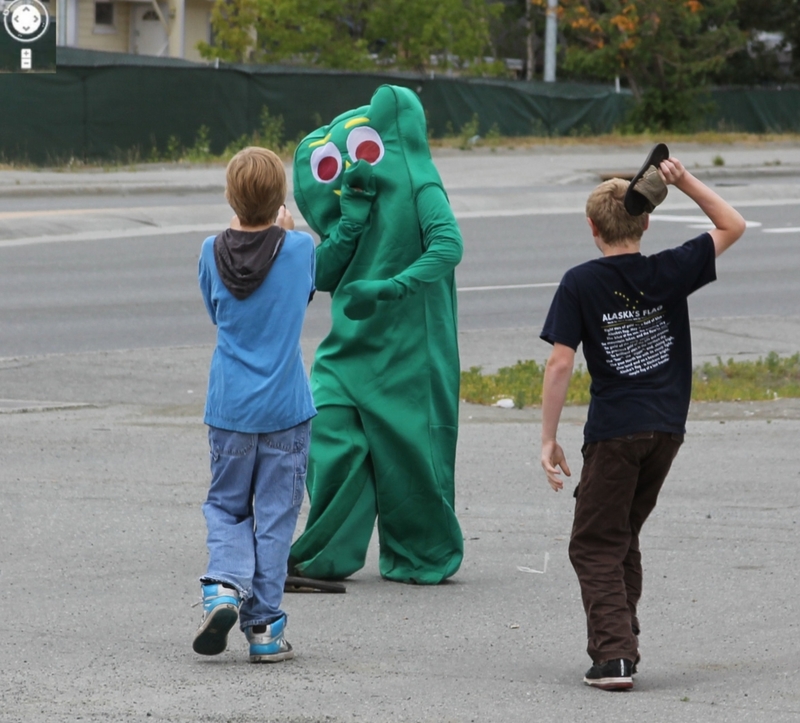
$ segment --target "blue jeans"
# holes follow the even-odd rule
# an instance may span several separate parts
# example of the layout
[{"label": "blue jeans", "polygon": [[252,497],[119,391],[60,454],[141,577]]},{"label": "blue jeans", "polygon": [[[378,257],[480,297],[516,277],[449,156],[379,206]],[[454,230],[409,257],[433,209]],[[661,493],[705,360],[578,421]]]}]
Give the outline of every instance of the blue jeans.
[{"label": "blue jeans", "polygon": [[207,500],[203,505],[208,530],[207,543],[209,554],[208,569],[200,581],[224,583],[234,586],[241,593],[240,626],[268,625],[285,615],[281,608],[289,551],[304,493],[310,437],[310,419],[292,428],[266,434],[246,434],[208,427],[212,478]]}]

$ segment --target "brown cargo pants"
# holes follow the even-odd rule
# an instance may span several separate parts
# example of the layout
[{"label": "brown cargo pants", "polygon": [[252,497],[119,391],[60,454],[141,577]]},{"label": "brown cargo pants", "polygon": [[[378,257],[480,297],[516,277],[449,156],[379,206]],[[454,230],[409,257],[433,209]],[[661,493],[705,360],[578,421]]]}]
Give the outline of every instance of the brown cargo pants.
[{"label": "brown cargo pants", "polygon": [[683,435],[660,432],[641,432],[585,445],[583,450],[584,464],[576,496],[577,500],[569,550],[570,559],[578,577],[587,620],[588,652],[595,664],[618,658],[637,659],[639,626],[637,607],[642,591],[642,572],[639,534],[643,524],[655,506],[659,492],[683,439]]}]

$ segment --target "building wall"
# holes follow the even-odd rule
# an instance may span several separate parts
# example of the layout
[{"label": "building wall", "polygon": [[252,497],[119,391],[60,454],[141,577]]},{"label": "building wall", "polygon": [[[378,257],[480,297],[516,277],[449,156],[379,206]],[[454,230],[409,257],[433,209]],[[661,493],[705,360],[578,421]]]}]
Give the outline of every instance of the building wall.
[{"label": "building wall", "polygon": [[114,26],[95,26],[95,5],[94,0],[78,0],[77,47],[95,50],[129,53],[130,35],[130,3],[114,2]]},{"label": "building wall", "polygon": [[[132,52],[131,41],[131,25],[132,9],[141,3],[121,2],[114,2],[114,26],[99,26],[95,24],[95,0],[60,0],[68,4],[68,23],[67,45],[93,50],[127,53]],[[199,41],[210,42],[210,18],[212,3],[208,0],[185,0],[184,58],[188,60],[203,61],[196,46]],[[52,17],[57,17],[57,0],[49,0],[48,7]],[[173,9],[161,4],[165,15]],[[171,44],[171,48],[177,48],[180,44]],[[173,32],[177,32],[179,28],[173,26]]]},{"label": "building wall", "polygon": [[186,0],[185,13],[185,60],[204,61],[196,47],[199,41],[210,42],[210,18],[212,3],[207,0]]}]

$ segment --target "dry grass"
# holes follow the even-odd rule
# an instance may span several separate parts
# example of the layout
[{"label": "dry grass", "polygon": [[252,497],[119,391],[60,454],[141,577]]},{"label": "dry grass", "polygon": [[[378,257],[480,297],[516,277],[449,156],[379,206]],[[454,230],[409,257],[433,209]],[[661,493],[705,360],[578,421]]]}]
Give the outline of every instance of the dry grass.
[{"label": "dry grass", "polygon": [[[594,136],[584,135],[555,137],[541,136],[507,137],[491,132],[474,140],[474,128],[465,128],[459,133],[429,140],[431,149],[450,149],[468,152],[473,148],[498,149],[607,147],[622,148],[643,146],[659,142],[705,145],[780,146],[800,144],[800,133],[770,134],[758,134],[712,131],[689,134],[666,133],[657,135],[648,133],[636,134],[612,133]],[[75,158],[61,159],[55,158],[45,164],[35,164],[25,160],[0,159],[0,171],[23,170],[56,170],[67,171],[87,169],[122,170],[134,170],[138,167],[150,163],[185,165],[199,164],[203,165],[225,163],[242,144],[259,143],[259,139],[241,138],[219,155],[209,153],[201,138],[190,148],[176,148],[157,154],[143,153],[138,149],[117,152],[114,158],[104,160]],[[280,156],[287,162],[291,161],[296,142],[279,142],[270,136],[267,146],[278,150]]]},{"label": "dry grass", "polygon": [[[715,131],[707,131],[691,134],[664,133],[656,134],[649,133],[635,134],[612,133],[593,136],[524,136],[516,137],[492,136],[482,137],[474,143],[475,147],[512,149],[546,147],[565,148],[587,146],[612,147],[635,147],[661,142],[670,144],[727,145],[761,146],[766,145],[789,145],[800,144],[800,133],[768,134],[759,134]],[[464,140],[462,136],[452,136],[430,139],[429,143],[432,148],[447,148],[464,150]]]}]

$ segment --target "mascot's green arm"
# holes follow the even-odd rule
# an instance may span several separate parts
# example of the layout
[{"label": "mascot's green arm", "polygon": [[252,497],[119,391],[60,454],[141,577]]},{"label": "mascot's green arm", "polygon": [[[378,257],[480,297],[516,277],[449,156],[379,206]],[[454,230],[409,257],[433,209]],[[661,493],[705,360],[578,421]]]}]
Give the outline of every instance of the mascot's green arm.
[{"label": "mascot's green arm", "polygon": [[357,242],[363,231],[363,226],[353,224],[340,220],[333,232],[316,247],[316,286],[318,290],[332,293],[337,287],[355,252]]},{"label": "mascot's green arm", "polygon": [[376,185],[372,167],[362,160],[353,164],[344,174],[340,197],[341,218],[331,234],[316,249],[316,287],[322,291],[333,292],[354,255],[357,242],[362,235],[371,212],[376,193]]},{"label": "mascot's green arm", "polygon": [[425,252],[405,270],[393,277],[399,299],[417,292],[422,285],[432,283],[441,279],[451,272],[461,260],[463,253],[463,243],[461,233],[444,191],[438,185],[427,185],[419,192],[416,201]]}]

